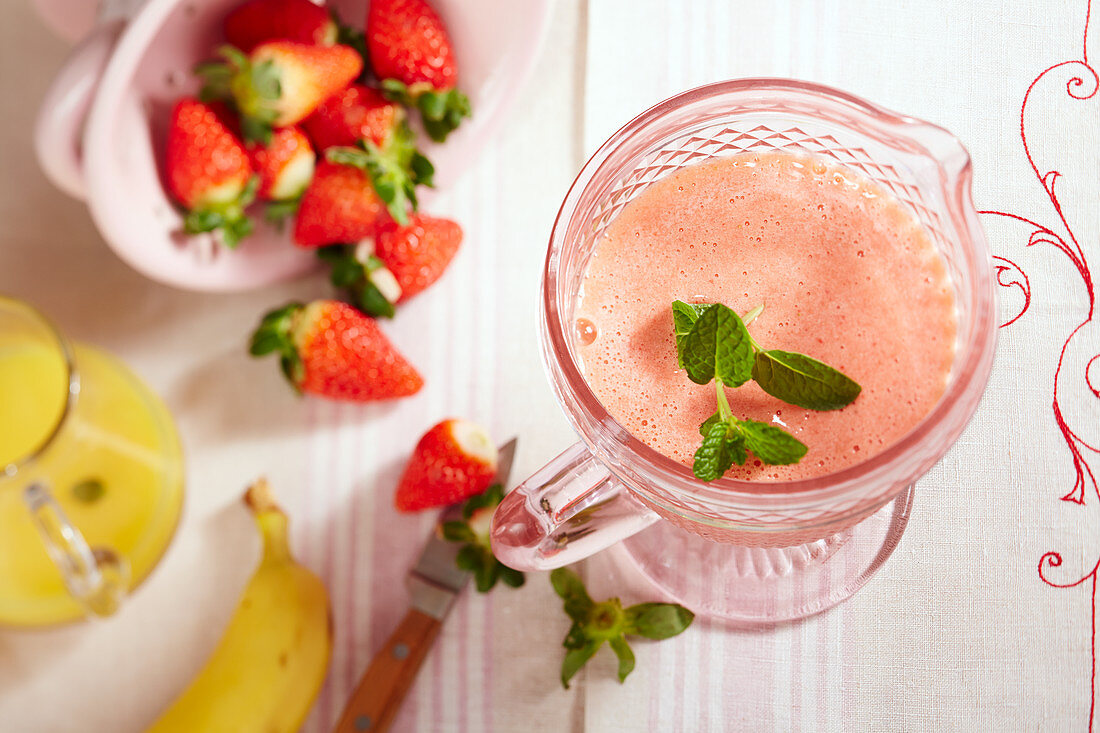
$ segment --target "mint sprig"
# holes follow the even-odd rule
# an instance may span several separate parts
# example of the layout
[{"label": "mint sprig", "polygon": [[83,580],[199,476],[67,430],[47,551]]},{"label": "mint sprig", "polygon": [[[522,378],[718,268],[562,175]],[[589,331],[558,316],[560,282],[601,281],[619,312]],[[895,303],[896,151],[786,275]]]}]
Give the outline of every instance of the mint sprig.
[{"label": "mint sprig", "polygon": [[492,589],[498,580],[511,587],[518,588],[526,582],[523,573],[500,563],[492,553],[489,537],[489,531],[492,514],[504,495],[502,484],[494,484],[484,492],[467,499],[462,508],[462,520],[445,521],[440,528],[441,536],[448,541],[463,543],[456,557],[456,564],[459,568],[472,572],[477,590],[483,593]]},{"label": "mint sprig", "polygon": [[808,450],[807,446],[778,426],[733,416],[724,388],[738,388],[751,379],[769,394],[796,406],[817,410],[839,409],[854,402],[862,388],[847,375],[809,356],[795,352],[763,349],[748,332],[746,324],[757,317],[764,307],[755,308],[743,319],[724,304],[689,304],[682,301],[672,303],[673,325],[679,363],[693,382],[701,385],[715,381],[718,410],[699,427],[704,440],[694,455],[693,471],[696,477],[707,482],[717,480],[734,464],[744,465],[750,452],[766,465],[785,465],[798,463]]},{"label": "mint sprig", "polygon": [[579,576],[568,568],[558,568],[551,572],[550,581],[555,591],[563,600],[563,607],[572,624],[563,642],[566,652],[561,669],[561,683],[568,690],[570,680],[606,642],[619,659],[618,678],[622,683],[635,667],[635,657],[626,639],[627,634],[655,640],[670,638],[686,630],[693,620],[695,614],[680,605],[663,603],[642,603],[624,609],[619,598],[611,598],[598,603],[592,600]]}]

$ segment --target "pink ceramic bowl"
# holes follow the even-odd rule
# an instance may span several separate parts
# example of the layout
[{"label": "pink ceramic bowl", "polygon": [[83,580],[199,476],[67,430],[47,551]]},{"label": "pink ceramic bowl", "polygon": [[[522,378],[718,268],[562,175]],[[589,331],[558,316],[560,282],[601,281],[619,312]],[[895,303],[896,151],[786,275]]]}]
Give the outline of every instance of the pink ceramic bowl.
[{"label": "pink ceramic bowl", "polygon": [[[181,218],[162,185],[160,161],[168,115],[177,97],[198,91],[191,70],[195,63],[209,56],[221,41],[221,19],[241,0],[149,0],[129,19],[104,20],[73,52],[48,91],[37,120],[34,142],[41,165],[53,182],[68,193],[86,200],[97,226],[112,249],[135,269],[154,279],[189,290],[241,291],[292,278],[314,267],[313,254],[294,247],[287,236],[258,221],[257,231],[232,251],[219,246],[208,236],[182,237]],[[433,0],[448,25],[460,64],[461,87],[470,97],[475,114],[443,145],[428,144],[423,147],[437,167],[437,188],[446,188],[463,172],[495,130],[532,67],[548,22],[551,0]],[[330,2],[347,22],[364,19],[367,0],[334,0]],[[64,17],[63,6],[85,6],[89,0],[35,0],[46,17]]]}]

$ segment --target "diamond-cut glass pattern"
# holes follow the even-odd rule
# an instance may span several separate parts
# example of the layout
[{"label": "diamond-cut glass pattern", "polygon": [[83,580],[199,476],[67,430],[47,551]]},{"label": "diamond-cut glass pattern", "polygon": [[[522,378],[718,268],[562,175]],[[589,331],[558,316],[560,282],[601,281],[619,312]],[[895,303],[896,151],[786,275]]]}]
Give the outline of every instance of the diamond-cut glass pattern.
[{"label": "diamond-cut glass pattern", "polygon": [[595,240],[634,197],[652,183],[679,169],[715,158],[744,153],[761,153],[777,151],[814,155],[830,159],[857,172],[880,185],[909,207],[929,232],[936,244],[942,248],[945,243],[942,217],[926,200],[912,175],[903,168],[876,159],[859,143],[845,144],[833,134],[814,135],[798,126],[771,126],[759,124],[746,129],[723,123],[701,131],[695,131],[642,158],[632,172],[615,185],[593,217],[591,232]]}]

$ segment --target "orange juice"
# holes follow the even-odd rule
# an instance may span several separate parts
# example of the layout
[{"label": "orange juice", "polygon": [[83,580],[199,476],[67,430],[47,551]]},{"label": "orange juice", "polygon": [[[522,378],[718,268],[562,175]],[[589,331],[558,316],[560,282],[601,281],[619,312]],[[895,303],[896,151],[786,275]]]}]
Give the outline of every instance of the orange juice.
[{"label": "orange juice", "polygon": [[49,488],[72,524],[79,529],[92,547],[107,547],[128,561],[131,586],[145,578],[159,559],[175,531],[182,500],[182,468],[177,438],[169,415],[160,401],[116,359],[97,349],[77,344],[72,353],[80,388],[74,399],[68,399],[69,369],[61,346],[25,338],[17,333],[0,333],[0,470],[9,465],[9,479],[0,472],[0,625],[44,625],[82,617],[81,607],[69,597],[61,573],[52,562],[22,499],[23,488],[37,480]]}]

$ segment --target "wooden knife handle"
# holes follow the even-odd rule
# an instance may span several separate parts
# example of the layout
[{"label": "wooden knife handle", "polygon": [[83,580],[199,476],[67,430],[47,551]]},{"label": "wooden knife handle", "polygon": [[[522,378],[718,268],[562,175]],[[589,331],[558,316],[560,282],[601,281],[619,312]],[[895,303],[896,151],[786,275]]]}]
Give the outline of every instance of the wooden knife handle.
[{"label": "wooden knife handle", "polygon": [[371,662],[345,707],[334,733],[381,733],[388,730],[423,661],[439,632],[441,625],[440,620],[411,608],[384,646]]}]

